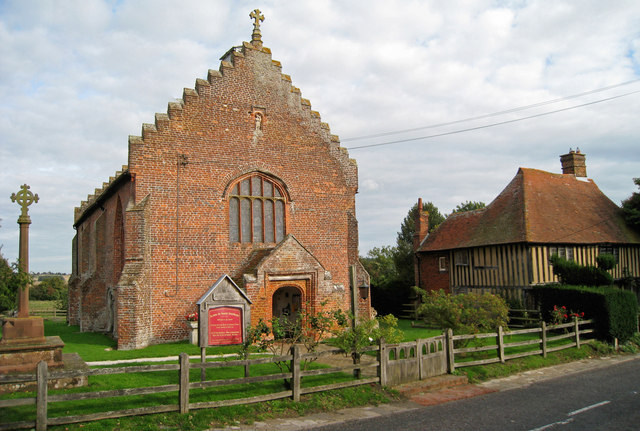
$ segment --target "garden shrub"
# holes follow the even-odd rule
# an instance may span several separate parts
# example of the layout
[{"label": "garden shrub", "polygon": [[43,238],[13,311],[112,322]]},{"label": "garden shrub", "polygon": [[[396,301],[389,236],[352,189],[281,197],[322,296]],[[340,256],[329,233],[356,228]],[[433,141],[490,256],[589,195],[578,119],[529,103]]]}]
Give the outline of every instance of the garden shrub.
[{"label": "garden shrub", "polygon": [[492,331],[499,326],[506,326],[508,322],[508,306],[502,297],[488,293],[477,294],[473,293],[451,295],[441,290],[436,291],[421,291],[422,297],[422,302],[417,311],[418,316],[429,325],[444,329],[450,328],[456,333],[478,333],[481,329]]},{"label": "garden shrub", "polygon": [[598,268],[602,270],[606,271],[610,270],[614,268],[616,264],[616,259],[614,255],[606,253],[603,253],[596,257],[596,263]]},{"label": "garden shrub", "polygon": [[[551,262],[553,266],[553,273],[559,277],[560,283],[568,285],[599,286],[612,285],[614,280],[612,276],[605,270],[599,267],[589,266],[583,266],[571,261],[561,258],[555,253],[551,258]],[[610,263],[606,257],[601,259],[604,265]]]},{"label": "garden shrub", "polygon": [[343,326],[338,328],[334,331],[335,338],[331,339],[331,344],[351,354],[354,364],[360,363],[360,358],[365,348],[377,343],[383,338],[386,343],[392,344],[401,342],[403,338],[403,333],[398,327],[398,319],[394,316],[389,314],[384,316],[371,319],[356,319],[355,325],[353,321],[353,316],[348,316],[352,324]]},{"label": "garden shrub", "polygon": [[550,322],[552,318],[551,314],[555,306],[565,306],[573,312],[584,312],[584,319],[595,319],[594,327],[596,338],[611,341],[616,337],[622,344],[634,335],[637,329],[637,322],[638,304],[634,293],[609,286],[595,287],[573,286],[553,284],[555,285],[535,286],[533,292],[541,309],[544,320]]}]

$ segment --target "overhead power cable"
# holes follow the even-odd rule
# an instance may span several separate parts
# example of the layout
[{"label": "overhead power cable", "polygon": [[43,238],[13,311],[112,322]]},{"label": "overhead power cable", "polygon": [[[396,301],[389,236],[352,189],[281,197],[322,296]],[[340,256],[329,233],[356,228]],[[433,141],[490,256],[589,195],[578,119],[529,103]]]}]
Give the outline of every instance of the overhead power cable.
[{"label": "overhead power cable", "polygon": [[347,147],[348,150],[352,150],[366,148],[382,146],[414,141],[439,137],[473,131],[521,121],[534,118],[540,117],[578,108],[596,104],[620,98],[634,94],[640,93],[640,89],[635,91],[626,93],[607,98],[585,103],[551,111],[532,115],[515,119],[509,120],[473,127],[435,134],[417,137],[364,145]]},{"label": "overhead power cable", "polygon": [[584,92],[559,98],[505,110],[473,117],[447,122],[396,131],[384,132],[369,135],[340,139],[343,142],[387,136],[396,134],[405,133],[457,124],[465,122],[497,116],[547,105],[573,99],[592,94],[609,90],[615,88],[632,84],[640,81],[640,79],[637,79]]}]

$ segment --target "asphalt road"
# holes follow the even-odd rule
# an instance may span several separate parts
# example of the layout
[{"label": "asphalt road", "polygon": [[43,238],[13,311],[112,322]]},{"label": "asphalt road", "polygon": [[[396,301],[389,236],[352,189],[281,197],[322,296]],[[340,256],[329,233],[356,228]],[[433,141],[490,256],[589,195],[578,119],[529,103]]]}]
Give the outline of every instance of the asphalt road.
[{"label": "asphalt road", "polygon": [[314,428],[325,431],[333,430],[348,431],[364,430],[368,431],[385,430],[439,430],[529,430],[533,431],[550,430],[568,431],[573,430],[640,430],[640,358],[612,366],[574,374],[554,379],[538,382],[526,387],[493,393],[469,399],[417,409],[391,415]]}]

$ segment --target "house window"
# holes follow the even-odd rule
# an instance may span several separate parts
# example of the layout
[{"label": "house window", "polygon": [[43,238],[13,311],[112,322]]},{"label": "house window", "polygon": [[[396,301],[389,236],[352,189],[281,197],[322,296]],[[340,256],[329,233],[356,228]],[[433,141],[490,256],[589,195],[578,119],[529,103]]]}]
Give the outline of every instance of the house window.
[{"label": "house window", "polygon": [[278,243],[284,238],[285,228],[285,205],[286,201],[283,187],[274,180],[262,174],[254,173],[239,180],[231,187],[229,197],[229,238],[231,242],[240,243]]},{"label": "house window", "polygon": [[558,255],[559,257],[569,261],[573,261],[574,259],[574,251],[573,247],[550,247],[549,250],[549,264],[551,264],[550,258],[554,255]]},{"label": "house window", "polygon": [[457,250],[459,251],[455,251],[454,257],[454,261],[456,266],[468,266],[469,264],[469,255],[467,250]]},{"label": "house window", "polygon": [[447,270],[447,264],[446,257],[444,256],[442,256],[438,258],[438,266],[439,272],[446,272]]},{"label": "house window", "polygon": [[607,245],[602,245],[598,247],[598,254],[600,255],[605,254],[609,254],[614,256],[616,261],[614,262],[619,263],[619,249],[617,246]]}]

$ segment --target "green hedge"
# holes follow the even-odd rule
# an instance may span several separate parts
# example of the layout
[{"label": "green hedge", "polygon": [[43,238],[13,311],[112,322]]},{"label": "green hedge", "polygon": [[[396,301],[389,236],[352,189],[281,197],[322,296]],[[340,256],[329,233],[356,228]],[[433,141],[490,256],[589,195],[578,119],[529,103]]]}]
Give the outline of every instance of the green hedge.
[{"label": "green hedge", "polygon": [[604,255],[598,257],[598,263],[603,267],[587,266],[578,265],[578,263],[561,258],[557,255],[553,255],[551,259],[554,274],[557,275],[561,283],[568,285],[589,286],[599,286],[612,285],[614,280],[612,276],[603,268],[614,267],[611,263],[612,258],[615,265],[615,257]]},{"label": "green hedge", "polygon": [[550,321],[550,313],[554,306],[566,306],[570,312],[585,312],[585,319],[594,319],[596,338],[611,341],[616,338],[621,342],[626,342],[637,330],[638,308],[638,302],[633,292],[621,290],[617,288],[608,286],[600,287],[593,287],[573,286],[553,284],[554,285],[537,286],[533,288],[533,293],[541,309],[543,317],[546,321]]}]

